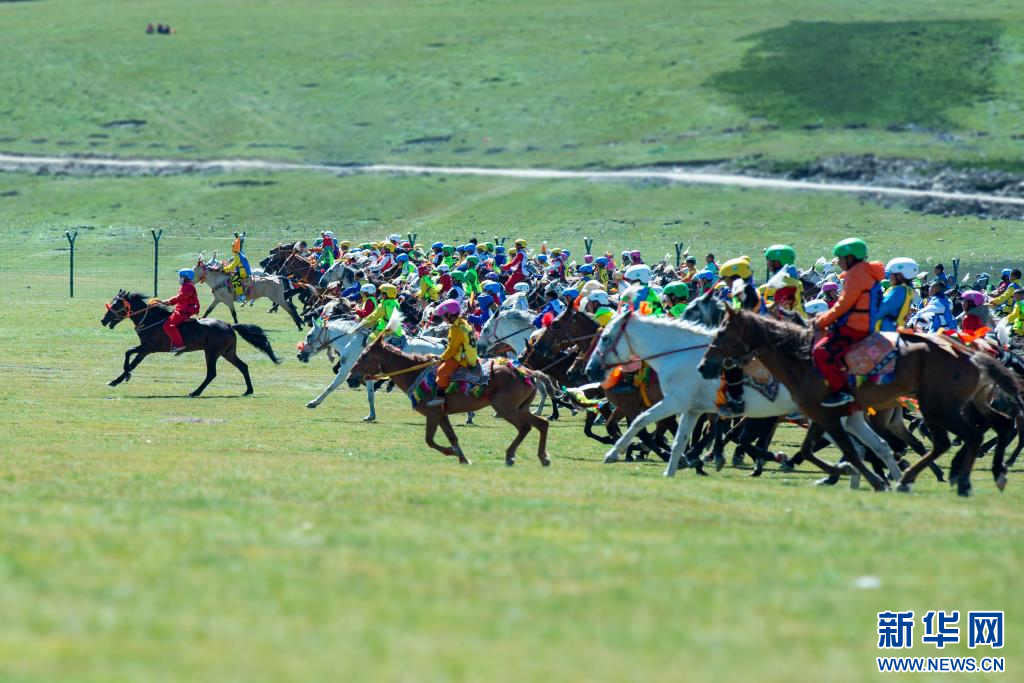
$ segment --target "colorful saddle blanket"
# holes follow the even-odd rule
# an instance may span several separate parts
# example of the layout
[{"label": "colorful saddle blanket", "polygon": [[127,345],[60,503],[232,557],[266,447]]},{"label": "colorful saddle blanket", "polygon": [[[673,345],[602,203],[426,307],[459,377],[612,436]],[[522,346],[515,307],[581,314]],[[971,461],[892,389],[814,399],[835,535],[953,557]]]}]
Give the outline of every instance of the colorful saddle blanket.
[{"label": "colorful saddle blanket", "polygon": [[[485,395],[489,387],[493,371],[496,366],[511,365],[523,380],[532,386],[533,381],[529,373],[506,359],[500,358],[482,360],[476,367],[460,368],[453,374],[451,383],[446,391],[447,396],[460,392],[467,396],[480,397]],[[425,369],[418,375],[416,380],[407,392],[414,408],[422,402],[434,396],[437,384],[437,366],[432,366]]]},{"label": "colorful saddle blanket", "polygon": [[885,384],[891,381],[896,369],[896,363],[899,353],[898,349],[899,333],[893,332],[878,332],[867,337],[853,345],[846,353],[843,360],[849,375],[856,378],[861,383],[866,379],[877,384]]},{"label": "colorful saddle blanket", "polygon": [[779,392],[779,382],[763,364],[756,358],[748,362],[743,368],[744,375],[743,380],[744,385],[749,387],[759,392],[770,401],[775,401]]}]

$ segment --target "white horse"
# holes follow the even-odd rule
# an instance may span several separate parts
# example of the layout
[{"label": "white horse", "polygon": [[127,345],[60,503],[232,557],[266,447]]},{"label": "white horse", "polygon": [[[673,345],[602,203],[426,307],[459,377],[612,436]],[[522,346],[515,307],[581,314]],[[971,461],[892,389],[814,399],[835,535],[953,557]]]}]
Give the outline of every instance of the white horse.
[{"label": "white horse", "polygon": [[[637,417],[605,456],[605,463],[615,462],[640,431],[650,424],[675,415],[679,415],[679,424],[672,446],[670,459],[664,474],[669,477],[674,476],[680,457],[688,443],[694,426],[702,414],[717,413],[716,396],[720,383],[717,379],[706,380],[697,371],[697,367],[717,331],[693,322],[656,317],[635,315],[628,312],[617,316],[606,326],[586,367],[589,378],[594,381],[602,381],[609,369],[643,360],[658,374],[664,398]],[[845,428],[879,456],[890,470],[890,478],[897,481],[902,475],[892,450],[884,440],[872,431],[860,412],[846,419]],[[780,384],[776,400],[770,401],[757,391],[745,391],[745,416],[756,418],[784,416],[799,411],[786,387]]]},{"label": "white horse", "polygon": [[345,289],[356,283],[356,270],[344,262],[339,260],[326,270],[318,282],[318,286],[321,288],[328,286],[331,282],[337,282],[341,283],[341,288]]},{"label": "white horse", "polygon": [[[200,253],[195,270],[197,282],[206,282],[212,289],[213,301],[203,314],[203,318],[208,317],[211,311],[220,303],[226,304],[236,325],[238,321],[234,303],[235,295],[230,273],[225,273],[215,255],[213,260],[208,263],[205,259],[205,254]],[[295,307],[285,296],[286,288],[283,277],[275,275],[257,275],[253,272],[249,277],[249,284],[246,289],[250,305],[257,299],[265,297],[271,300],[276,306],[284,309],[290,315],[300,331],[303,327],[303,323]]]}]

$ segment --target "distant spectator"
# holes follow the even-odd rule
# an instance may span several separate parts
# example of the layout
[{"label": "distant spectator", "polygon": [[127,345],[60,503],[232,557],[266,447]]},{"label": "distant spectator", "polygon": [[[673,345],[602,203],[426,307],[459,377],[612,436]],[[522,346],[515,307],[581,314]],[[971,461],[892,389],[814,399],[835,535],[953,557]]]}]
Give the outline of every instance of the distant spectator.
[{"label": "distant spectator", "polygon": [[148,35],[152,35],[155,31],[155,29],[152,23],[151,22],[147,24],[146,30],[146,34]]}]

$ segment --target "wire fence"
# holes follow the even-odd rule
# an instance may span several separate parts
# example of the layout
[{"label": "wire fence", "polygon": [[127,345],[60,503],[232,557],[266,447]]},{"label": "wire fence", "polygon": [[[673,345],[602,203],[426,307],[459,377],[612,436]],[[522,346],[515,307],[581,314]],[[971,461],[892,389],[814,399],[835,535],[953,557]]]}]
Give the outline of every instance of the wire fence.
[{"label": "wire fence", "polygon": [[[180,268],[194,267],[203,251],[209,259],[216,250],[222,259],[229,255],[233,237],[221,234],[206,236],[188,236],[140,230],[114,236],[71,230],[37,237],[0,236],[0,299],[11,297],[45,299],[68,298],[111,298],[120,287],[155,295],[171,295],[177,288],[177,272]],[[245,236],[244,249],[253,267],[277,244],[288,241],[288,237]]]}]

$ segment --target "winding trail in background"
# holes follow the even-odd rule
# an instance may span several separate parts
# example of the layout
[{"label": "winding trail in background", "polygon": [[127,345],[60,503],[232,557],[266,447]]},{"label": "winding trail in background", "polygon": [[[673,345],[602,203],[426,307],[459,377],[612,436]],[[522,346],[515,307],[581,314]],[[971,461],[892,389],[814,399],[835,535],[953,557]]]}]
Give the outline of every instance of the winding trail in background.
[{"label": "winding trail in background", "polygon": [[17,155],[0,153],[0,171],[60,171],[85,175],[98,173],[159,175],[210,172],[282,172],[299,171],[328,173],[336,175],[383,174],[470,176],[535,180],[568,180],[615,181],[659,180],[682,184],[795,191],[809,191],[908,198],[929,198],[946,200],[1024,206],[1024,197],[1012,197],[988,194],[951,192],[849,183],[825,183],[678,169],[588,170],[375,164],[361,165],[335,165],[246,159],[203,160],[134,159]]}]

